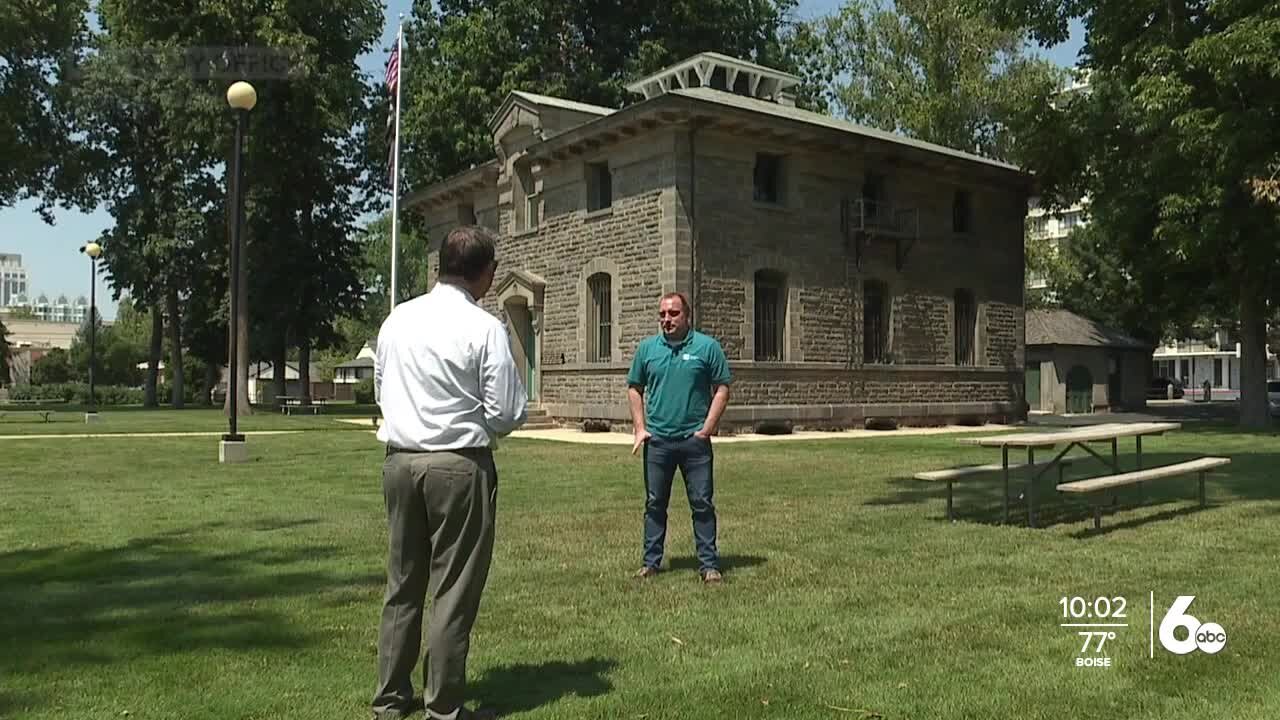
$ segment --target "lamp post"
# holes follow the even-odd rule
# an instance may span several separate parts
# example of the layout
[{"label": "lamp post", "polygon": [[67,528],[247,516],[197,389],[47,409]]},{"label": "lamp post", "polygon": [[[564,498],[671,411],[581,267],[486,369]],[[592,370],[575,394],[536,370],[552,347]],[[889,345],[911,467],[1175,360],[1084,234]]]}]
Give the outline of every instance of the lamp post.
[{"label": "lamp post", "polygon": [[90,258],[91,271],[89,325],[90,352],[88,369],[89,387],[89,407],[85,414],[85,422],[90,423],[98,420],[96,401],[95,374],[94,370],[96,363],[96,263],[102,252],[102,246],[96,242],[89,242],[80,248],[80,252],[86,255]]},{"label": "lamp post", "polygon": [[229,433],[223,436],[220,446],[220,463],[244,462],[247,458],[244,436],[237,432],[238,411],[238,330],[241,263],[241,241],[243,218],[243,140],[246,132],[248,114],[256,104],[256,90],[248,82],[240,81],[231,85],[227,91],[227,100],[236,117],[233,153],[230,170],[231,178],[231,190],[229,197],[232,206],[230,264],[229,378],[228,382],[229,402]]}]

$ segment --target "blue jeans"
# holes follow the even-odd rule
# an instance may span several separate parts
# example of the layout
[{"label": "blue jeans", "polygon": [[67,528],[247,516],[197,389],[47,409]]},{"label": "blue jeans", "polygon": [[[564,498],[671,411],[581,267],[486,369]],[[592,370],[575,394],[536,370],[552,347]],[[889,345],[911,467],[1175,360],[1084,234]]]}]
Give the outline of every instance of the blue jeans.
[{"label": "blue jeans", "polygon": [[713,498],[713,454],[710,440],[693,436],[680,440],[651,437],[644,446],[644,474],[646,490],[643,563],[647,566],[657,569],[661,565],[664,549],[668,508],[675,471],[679,467],[684,480],[692,517],[694,540],[701,572],[719,568],[719,557],[716,545],[717,523]]}]

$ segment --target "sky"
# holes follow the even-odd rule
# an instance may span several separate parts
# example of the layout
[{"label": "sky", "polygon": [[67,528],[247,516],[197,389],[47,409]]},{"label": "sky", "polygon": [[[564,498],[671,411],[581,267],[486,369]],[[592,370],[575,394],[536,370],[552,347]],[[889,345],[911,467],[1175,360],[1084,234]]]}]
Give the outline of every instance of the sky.
[{"label": "sky", "polygon": [[[28,274],[29,296],[33,298],[45,293],[52,300],[63,293],[72,299],[89,293],[87,258],[78,251],[83,244],[95,239],[113,223],[104,208],[88,213],[58,208],[54,213],[55,225],[48,225],[35,213],[36,201],[26,201],[9,208],[0,208],[0,253],[19,253]],[[361,68],[372,77],[381,77],[389,51],[395,40],[398,15],[402,13],[408,17],[412,0],[387,0],[386,27],[377,51],[365,55],[360,62]],[[1078,21],[1071,25],[1072,37],[1062,45],[1046,50],[1031,48],[1037,53],[1064,67],[1073,65],[1083,40],[1083,31]],[[841,5],[841,0],[801,0],[797,12],[800,19],[810,19],[833,11]],[[116,305],[112,298],[112,291],[100,272],[97,297],[104,319],[115,319]],[[402,73],[412,73],[412,67],[404,67]]]}]

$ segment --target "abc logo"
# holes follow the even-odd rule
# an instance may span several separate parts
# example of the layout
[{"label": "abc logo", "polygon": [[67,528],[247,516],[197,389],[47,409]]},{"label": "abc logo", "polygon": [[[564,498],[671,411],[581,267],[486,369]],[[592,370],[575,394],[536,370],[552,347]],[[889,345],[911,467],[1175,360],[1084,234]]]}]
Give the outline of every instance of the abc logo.
[{"label": "abc logo", "polygon": [[[1186,612],[1196,596],[1179,596],[1162,620],[1159,629],[1159,636],[1162,646],[1170,652],[1180,655],[1188,654],[1198,649],[1206,654],[1216,654],[1225,647],[1227,636],[1222,626],[1216,623],[1203,623]],[[1178,638],[1174,630],[1186,629],[1186,638]]]}]

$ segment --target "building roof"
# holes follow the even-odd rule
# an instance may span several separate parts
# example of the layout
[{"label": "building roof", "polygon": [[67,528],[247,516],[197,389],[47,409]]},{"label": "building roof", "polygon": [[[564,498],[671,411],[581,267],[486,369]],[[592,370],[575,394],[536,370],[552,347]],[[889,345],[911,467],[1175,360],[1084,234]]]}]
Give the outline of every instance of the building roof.
[{"label": "building roof", "polygon": [[745,110],[871,138],[1011,170],[1019,170],[1018,166],[948,147],[911,138],[795,107],[706,87],[673,90],[669,93],[723,106]]},{"label": "building roof", "polygon": [[1066,310],[1031,310],[1026,313],[1026,345],[1068,345],[1120,349],[1151,350],[1153,345]]},{"label": "building roof", "polygon": [[[706,52],[631,84],[632,91],[645,93],[646,99],[616,110],[520,91],[511,92],[488,120],[494,132],[515,105],[534,105],[567,109],[597,116],[541,136],[526,151],[533,162],[550,163],[576,155],[581,147],[599,147],[602,137],[606,143],[666,124],[685,122],[700,123],[714,128],[719,123],[732,128],[769,121],[780,121],[794,125],[788,134],[797,142],[809,142],[821,150],[840,147],[847,139],[858,145],[867,141],[919,151],[921,161],[930,156],[962,161],[1002,175],[1018,175],[1020,182],[1032,187],[1032,177],[1014,165],[964,151],[911,138],[795,107],[785,101],[793,76],[722,55]],[[498,176],[502,166],[495,160],[422,188],[405,199],[405,208],[426,203],[442,203],[490,185]],[[700,85],[708,73],[732,66],[756,80],[755,94],[765,94],[768,98],[754,97]]]},{"label": "building roof", "polygon": [[334,369],[345,369],[368,368],[374,367],[375,363],[374,358],[368,357],[358,357],[358,358],[336,365]]},{"label": "building roof", "polygon": [[609,115],[616,109],[601,106],[523,91],[513,91],[512,95],[519,97],[540,105],[599,115]]},{"label": "building roof", "polygon": [[625,87],[631,92],[641,94],[647,99],[676,89],[700,86],[710,86],[717,71],[724,72],[724,84],[732,88],[740,77],[745,87],[752,96],[777,98],[800,83],[800,77],[744,60],[712,52],[704,52],[631,83]]}]

